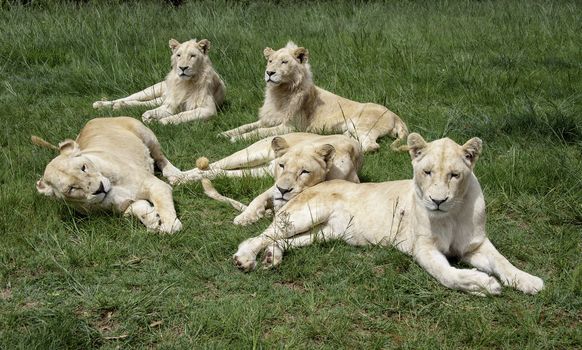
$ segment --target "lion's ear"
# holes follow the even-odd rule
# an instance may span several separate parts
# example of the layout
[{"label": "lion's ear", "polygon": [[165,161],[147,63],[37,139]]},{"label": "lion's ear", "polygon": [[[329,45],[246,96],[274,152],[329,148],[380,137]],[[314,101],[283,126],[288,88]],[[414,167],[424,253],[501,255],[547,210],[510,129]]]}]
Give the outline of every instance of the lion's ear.
[{"label": "lion's ear", "polygon": [[307,62],[308,61],[309,53],[307,49],[303,47],[297,47],[293,52],[293,56],[302,64]]},{"label": "lion's ear", "polygon": [[206,39],[203,39],[199,41],[198,42],[197,44],[199,48],[204,54],[207,54],[210,48],[211,43],[210,42],[210,41]]},{"label": "lion's ear", "polygon": [[78,143],[73,140],[68,139],[60,143],[59,142],[59,146],[60,154],[63,155],[73,157],[79,155],[80,151],[80,148]]},{"label": "lion's ear", "polygon": [[266,47],[263,52],[265,59],[268,59],[273,53],[275,51],[271,48],[270,47]]},{"label": "lion's ear", "polygon": [[172,39],[169,40],[169,46],[172,51],[175,51],[180,45],[180,44],[177,40],[172,38]]},{"label": "lion's ear", "polygon": [[280,157],[285,154],[288,150],[289,146],[285,139],[281,137],[277,136],[272,139],[271,146],[277,158]]},{"label": "lion's ear", "polygon": [[425,140],[422,137],[422,136],[417,133],[412,133],[408,135],[407,143],[409,150],[410,155],[413,160],[421,155],[422,155],[423,151],[427,144]]},{"label": "lion's ear", "polygon": [[38,192],[47,196],[54,196],[54,193],[52,187],[47,185],[44,181],[42,177],[41,179],[36,182],[36,187]]},{"label": "lion's ear", "polygon": [[330,144],[325,144],[316,149],[316,153],[320,155],[326,163],[328,169],[330,168],[334,157],[336,152],[334,146]]},{"label": "lion's ear", "polygon": [[464,154],[464,158],[470,167],[473,168],[482,150],[482,139],[475,137],[465,143],[462,147]]}]

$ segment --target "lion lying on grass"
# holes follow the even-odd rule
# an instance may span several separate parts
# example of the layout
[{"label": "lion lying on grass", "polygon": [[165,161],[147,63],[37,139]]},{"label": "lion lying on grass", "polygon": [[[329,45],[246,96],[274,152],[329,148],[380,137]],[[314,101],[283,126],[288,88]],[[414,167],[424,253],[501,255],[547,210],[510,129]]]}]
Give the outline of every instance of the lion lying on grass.
[{"label": "lion lying on grass", "polygon": [[65,140],[56,147],[39,138],[33,137],[33,142],[38,145],[58,149],[61,153],[47,165],[43,177],[35,184],[39,193],[66,201],[80,211],[85,213],[97,210],[112,210],[137,217],[148,229],[166,233],[173,233],[179,231],[182,225],[175,212],[171,186],[154,176],[154,163],[162,172],[164,176],[168,178],[180,172],[164,157],[160,145],[152,131],[135,119],[128,117],[98,118],[89,121],[81,131],[76,140]]},{"label": "lion lying on grass", "polygon": [[[271,162],[269,172],[273,172],[275,179],[275,184],[252,201],[248,207],[237,201],[219,194],[208,179],[202,180],[205,193],[210,197],[229,204],[243,212],[234,219],[234,224],[241,225],[247,225],[255,222],[265,215],[267,209],[277,210],[290,200],[306,189],[324,181],[334,179],[342,179],[353,182],[358,183],[359,179],[357,173],[361,168],[363,157],[360,145],[355,140],[342,135],[321,136],[312,134],[293,133],[282,137],[271,138],[271,148],[276,158]],[[286,140],[290,140],[289,144]]]},{"label": "lion lying on grass", "polygon": [[[418,134],[408,135],[408,145],[414,172],[413,179],[380,183],[355,184],[339,180],[325,182],[308,189],[287,203],[276,215],[273,223],[260,235],[242,242],[233,257],[236,265],[242,270],[249,271],[255,267],[256,254],[265,249],[264,266],[271,267],[281,263],[284,250],[308,245],[317,240],[341,239],[352,245],[382,244],[391,245],[411,256],[430,274],[445,286],[478,295],[501,294],[501,285],[493,275],[497,277],[502,284],[513,287],[525,293],[534,294],[542,290],[544,284],[541,279],[518,269],[497,251],[485,235],[485,204],[482,191],[473,169],[482,149],[481,139],[473,138],[462,146],[447,138],[428,143]],[[472,270],[452,267],[447,260],[447,256],[457,256],[464,262],[476,268]]]},{"label": "lion lying on grass", "polygon": [[225,95],[225,85],[213,68],[208,55],[211,43],[205,39],[199,41],[191,40],[181,43],[171,38],[169,45],[172,51],[171,61],[172,67],[165,80],[132,95],[112,101],[97,101],[93,103],[93,108],[104,108],[109,107],[114,109],[137,106],[158,107],[147,111],[142,115],[143,122],[150,122],[155,120],[163,124],[177,124],[193,120],[204,120],[208,119],[217,113],[217,107],[223,103]]},{"label": "lion lying on grass", "polygon": [[343,98],[316,86],[313,82],[306,49],[289,42],[287,46],[276,51],[269,48],[264,49],[264,55],[267,60],[267,65],[264,77],[266,84],[265,101],[259,112],[259,121],[221,133],[233,142],[237,140],[287,134],[297,129],[317,133],[324,131],[345,134],[359,140],[365,152],[379,149],[376,139],[388,134],[397,139],[391,144],[391,148],[396,149],[398,144],[408,133],[406,125],[397,115],[381,105],[370,103],[360,103]]}]

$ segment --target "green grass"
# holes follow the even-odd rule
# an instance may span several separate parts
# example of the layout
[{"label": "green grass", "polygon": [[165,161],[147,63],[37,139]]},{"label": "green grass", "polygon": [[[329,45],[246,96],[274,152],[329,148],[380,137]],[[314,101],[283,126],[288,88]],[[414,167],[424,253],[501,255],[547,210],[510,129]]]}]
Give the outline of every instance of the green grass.
[{"label": "green grass", "polygon": [[[35,2],[29,7],[1,5],[0,18],[0,156],[0,349],[67,348],[405,348],[472,348],[561,349],[582,348],[582,7],[579,2],[545,1],[349,3],[190,2],[176,9],[161,3],[90,2],[81,5]],[[431,140],[447,135],[461,143],[476,135],[486,144],[476,169],[488,203],[488,234],[500,251],[519,267],[544,279],[547,288],[537,296],[527,296],[506,287],[501,297],[479,298],[443,288],[408,257],[388,247],[353,248],[337,241],[288,252],[280,269],[243,274],[235,269],[230,259],[240,241],[261,232],[268,224],[267,219],[245,229],[232,226],[233,209],[204,197],[199,183],[175,187],[175,202],[185,230],[171,237],[148,233],[137,221],[112,215],[80,216],[65,205],[37,195],[34,184],[54,154],[29,143],[31,133],[55,142],[75,136],[88,119],[99,115],[90,104],[101,97],[121,97],[159,81],[169,70],[168,38],[178,39],[207,38],[212,42],[211,60],[227,84],[227,103],[213,121],[175,126],[152,125],[169,158],[182,169],[191,168],[199,155],[217,159],[243,147],[214,137],[218,132],[255,120],[263,95],[264,46],[279,48],[291,39],[309,49],[316,84],[351,99],[382,103],[401,116],[411,129]],[[381,151],[367,156],[361,175],[367,182],[407,178],[412,174],[408,155],[389,151],[390,139],[384,138]],[[247,202],[266,188],[271,180],[216,180],[215,185],[226,194]],[[144,110],[133,109],[104,115],[140,115]]]}]

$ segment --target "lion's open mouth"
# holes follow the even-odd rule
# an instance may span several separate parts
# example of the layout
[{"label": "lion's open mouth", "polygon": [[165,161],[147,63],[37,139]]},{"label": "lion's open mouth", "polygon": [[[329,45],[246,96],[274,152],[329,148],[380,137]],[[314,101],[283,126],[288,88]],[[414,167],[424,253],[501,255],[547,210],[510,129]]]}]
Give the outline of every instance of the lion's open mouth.
[{"label": "lion's open mouth", "polygon": [[105,190],[103,182],[100,182],[100,186],[99,187],[93,194],[94,195],[98,195],[102,193],[107,194],[107,192]]}]

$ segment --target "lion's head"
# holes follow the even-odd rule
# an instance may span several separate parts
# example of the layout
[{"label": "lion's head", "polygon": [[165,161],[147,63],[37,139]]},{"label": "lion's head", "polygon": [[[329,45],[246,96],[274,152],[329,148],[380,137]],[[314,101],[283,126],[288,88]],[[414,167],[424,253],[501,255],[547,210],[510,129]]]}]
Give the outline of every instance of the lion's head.
[{"label": "lion's head", "polygon": [[172,63],[172,68],[179,77],[184,80],[188,80],[197,75],[197,74],[202,68],[206,66],[207,55],[210,48],[210,43],[206,38],[199,41],[195,39],[180,43],[174,39],[169,39],[169,46],[172,51],[171,61]]},{"label": "lion's head", "polygon": [[462,147],[447,137],[428,143],[418,134],[413,133],[408,136],[408,146],[412,161],[414,173],[413,179],[416,196],[432,216],[445,215],[462,205],[465,193],[474,179],[473,169],[482,149],[482,141],[478,138],[471,138]]},{"label": "lion's head", "polygon": [[103,202],[111,189],[111,184],[109,179],[102,175],[96,165],[86,156],[81,153],[79,146],[74,140],[67,140],[59,144],[60,155],[55,158],[47,165],[43,177],[36,184],[38,192],[45,195],[63,199],[68,202],[79,205],[86,204],[91,205]]},{"label": "lion's head", "polygon": [[333,163],[333,159],[335,154],[335,149],[331,144],[327,144],[290,149],[284,138],[280,137],[274,137],[271,144],[277,158],[275,165],[275,183],[273,195],[275,207],[278,208],[307,188],[315,185],[324,181]]},{"label": "lion's head", "polygon": [[267,84],[279,85],[282,84],[290,84],[297,85],[306,78],[311,78],[311,73],[308,61],[309,54],[307,49],[298,46],[292,42],[288,42],[286,46],[276,51],[268,47],[263,52],[267,62],[264,78]]}]

